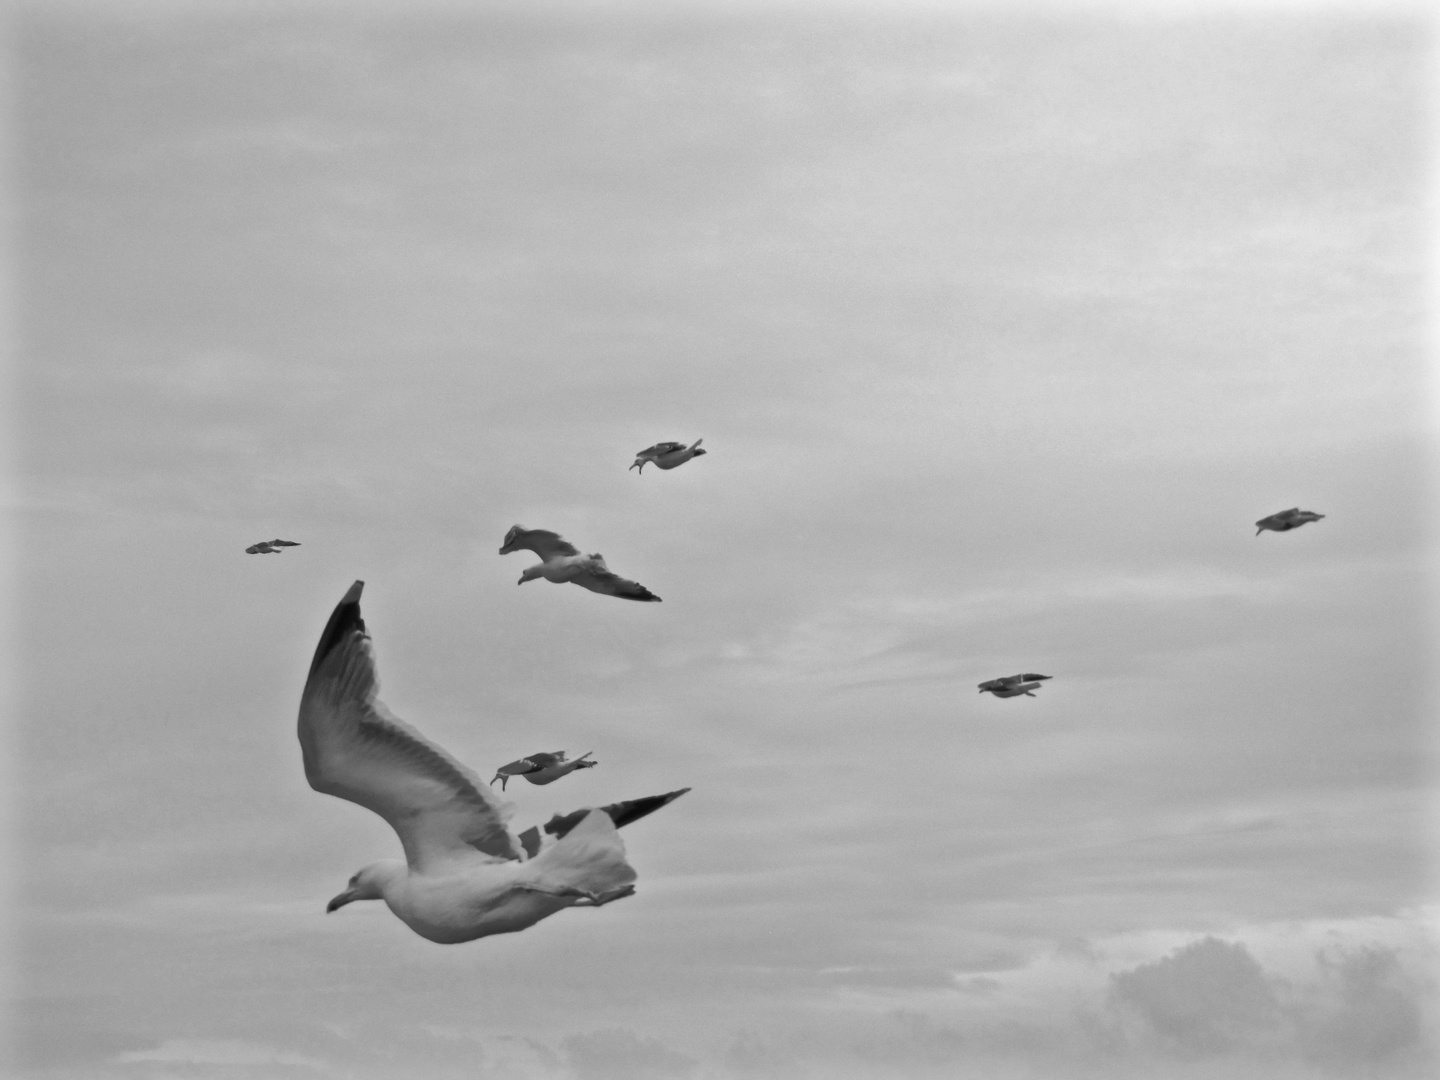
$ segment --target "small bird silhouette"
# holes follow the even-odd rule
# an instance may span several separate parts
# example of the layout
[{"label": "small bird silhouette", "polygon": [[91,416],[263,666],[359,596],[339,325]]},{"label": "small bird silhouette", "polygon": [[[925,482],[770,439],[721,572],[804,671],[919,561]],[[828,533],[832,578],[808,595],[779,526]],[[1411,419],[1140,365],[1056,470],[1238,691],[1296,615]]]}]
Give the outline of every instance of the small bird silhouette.
[{"label": "small bird silhouette", "polygon": [[282,547],[301,546],[298,542],[276,539],[269,541],[263,541],[246,548],[246,553],[253,554],[278,553]]},{"label": "small bird silhouette", "polygon": [[1310,522],[1314,522],[1323,519],[1325,515],[1309,511],[1303,511],[1296,507],[1273,514],[1257,521],[1257,536],[1267,530],[1281,532],[1292,530]]},{"label": "small bird silhouette", "polygon": [[1040,680],[1050,679],[1051,676],[1034,673],[1022,674],[994,679],[978,684],[980,693],[989,692],[999,698],[1007,698],[1021,695],[1035,697],[1031,691],[1041,686]]},{"label": "small bird silhouette", "polygon": [[528,530],[518,524],[509,530],[499,551],[501,555],[524,549],[531,550],[542,558],[542,562],[523,571],[518,584],[542,577],[553,583],[573,583],[595,592],[629,600],[659,602],[660,598],[638,583],[620,577],[609,570],[600,554],[582,555],[578,549],[557,534],[547,530]]},{"label": "small bird silhouette", "polygon": [[593,752],[589,752],[572,761],[567,761],[566,751],[535,753],[501,767],[491,781],[492,785],[498,780],[503,791],[509,778],[513,776],[522,776],[531,783],[537,785],[546,785],[576,770],[595,767],[599,762],[588,760]]},{"label": "small bird silhouette", "polygon": [[672,469],[694,457],[705,455],[707,451],[699,448],[704,439],[698,439],[688,448],[681,442],[661,442],[637,453],[635,462],[629,468],[634,469],[638,467],[642,475],[644,463],[653,463],[662,470]]}]

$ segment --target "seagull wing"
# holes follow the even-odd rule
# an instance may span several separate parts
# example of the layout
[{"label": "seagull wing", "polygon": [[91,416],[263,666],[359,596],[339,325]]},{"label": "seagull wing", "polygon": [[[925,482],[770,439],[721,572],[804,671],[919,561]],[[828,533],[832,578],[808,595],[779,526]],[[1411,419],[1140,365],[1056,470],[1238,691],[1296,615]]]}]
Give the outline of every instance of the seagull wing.
[{"label": "seagull wing", "polygon": [[371,642],[360,614],[361,581],[357,580],[334,610],[317,647],[301,701],[297,728],[307,780],[315,790],[352,801],[377,813],[397,831],[412,869],[422,873],[439,864],[482,854],[494,861],[521,858],[521,847],[505,823],[512,811],[478,776],[393,714],[376,698],[377,680]]},{"label": "seagull wing", "polygon": [[645,450],[638,452],[636,456],[658,456],[687,448],[684,443],[678,442],[669,441],[658,443]]},{"label": "seagull wing", "polygon": [[1257,521],[1255,526],[1261,531],[1268,528],[1273,529],[1293,523],[1300,510],[1296,507],[1270,515]]},{"label": "seagull wing", "polygon": [[571,579],[573,583],[595,592],[631,600],[660,602],[660,598],[638,583],[621,577],[609,570],[600,556],[591,555],[584,570]]},{"label": "seagull wing", "polygon": [[579,554],[579,549],[554,532],[542,529],[524,530],[516,526],[507,537],[504,547],[509,550],[529,549],[546,561],[558,556],[569,556]]},{"label": "seagull wing", "polygon": [[564,752],[556,753],[536,753],[503,766],[497,771],[497,775],[513,776],[526,774],[538,771],[564,761]]},{"label": "seagull wing", "polygon": [[538,770],[543,767],[530,758],[522,758],[500,767],[497,771],[496,777],[520,775]]}]

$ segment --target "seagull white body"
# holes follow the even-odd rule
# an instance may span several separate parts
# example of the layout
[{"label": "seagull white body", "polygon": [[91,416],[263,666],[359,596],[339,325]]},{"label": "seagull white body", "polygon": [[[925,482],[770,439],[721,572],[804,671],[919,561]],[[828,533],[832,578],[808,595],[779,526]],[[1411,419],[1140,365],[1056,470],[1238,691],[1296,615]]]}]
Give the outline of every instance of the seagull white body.
[{"label": "seagull white body", "polygon": [[698,439],[687,448],[682,442],[662,442],[637,453],[635,462],[629,468],[634,469],[638,467],[642,475],[644,464],[653,463],[662,470],[672,469],[694,457],[704,455],[706,451],[699,448],[704,439]]},{"label": "seagull white body", "polygon": [[998,678],[978,684],[980,693],[990,692],[997,698],[1006,698],[1024,695],[1034,697],[1033,690],[1041,687],[1041,681],[1052,677],[1034,673],[1025,673],[1018,675]]},{"label": "seagull white body", "polygon": [[406,860],[384,859],[362,868],[327,906],[329,912],[357,900],[383,899],[392,912],[423,938],[440,943],[457,943],[490,935],[519,931],[568,906],[600,906],[633,893],[636,874],[627,861],[617,828],[670,803],[687,789],[554,817],[544,826],[516,835],[506,826],[513,809],[467,768],[395,716],[378,700],[373,653],[358,606],[363,583],[357,580],[333,612],[317,647],[300,705],[298,732],[307,780],[315,790],[359,803],[383,817],[398,833]]},{"label": "seagull white body", "polygon": [[298,542],[287,541],[279,539],[268,541],[263,541],[246,548],[245,552],[250,554],[279,553],[281,548],[291,546],[301,546]]},{"label": "seagull white body", "polygon": [[638,583],[621,577],[610,571],[601,554],[584,554],[557,534],[547,530],[528,530],[519,524],[509,530],[499,551],[501,555],[520,550],[530,550],[541,557],[542,562],[523,571],[518,585],[541,577],[553,583],[573,583],[595,592],[629,600],[659,602],[660,598]]},{"label": "seagull white body", "polygon": [[1288,531],[1308,523],[1322,520],[1326,516],[1310,511],[1303,511],[1296,507],[1267,516],[1257,521],[1257,536],[1267,530],[1281,532]]},{"label": "seagull white body", "polygon": [[599,763],[589,759],[593,752],[588,752],[573,760],[567,760],[565,751],[532,754],[501,767],[491,782],[492,786],[498,779],[503,791],[510,776],[522,776],[531,783],[537,785],[546,785],[576,770],[594,767]]}]

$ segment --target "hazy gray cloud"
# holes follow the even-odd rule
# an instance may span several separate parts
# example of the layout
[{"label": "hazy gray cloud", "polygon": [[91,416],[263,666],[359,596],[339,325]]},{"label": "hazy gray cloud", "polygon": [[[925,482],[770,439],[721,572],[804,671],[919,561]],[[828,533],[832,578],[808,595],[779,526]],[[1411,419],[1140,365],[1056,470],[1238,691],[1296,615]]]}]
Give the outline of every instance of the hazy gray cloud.
[{"label": "hazy gray cloud", "polygon": [[1401,967],[1394,948],[1372,947],[1320,958],[1323,979],[1296,1009],[1297,1037],[1304,1057],[1326,1071],[1351,1076],[1358,1070],[1375,1070],[1396,1062],[1423,1067],[1422,1007],[1419,989]]},{"label": "hazy gray cloud", "polygon": [[1152,1033],[1179,1052],[1209,1057],[1255,1041],[1274,1031],[1282,1020],[1279,1001],[1264,972],[1244,945],[1207,937],[1159,960],[1111,977],[1111,997],[1119,1007],[1138,1016]]},{"label": "hazy gray cloud", "polygon": [[654,1038],[644,1038],[627,1029],[607,1029],[567,1037],[562,1043],[570,1067],[578,1080],[682,1080],[695,1074],[698,1063]]}]

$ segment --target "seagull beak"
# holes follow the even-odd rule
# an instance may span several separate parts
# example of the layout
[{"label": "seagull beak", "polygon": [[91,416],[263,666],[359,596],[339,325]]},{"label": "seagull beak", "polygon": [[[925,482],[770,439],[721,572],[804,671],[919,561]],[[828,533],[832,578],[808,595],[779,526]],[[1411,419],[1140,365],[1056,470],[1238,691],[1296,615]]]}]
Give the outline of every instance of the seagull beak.
[{"label": "seagull beak", "polygon": [[327,905],[326,909],[326,913],[332,913],[355,899],[353,891],[348,890],[332,898]]}]

